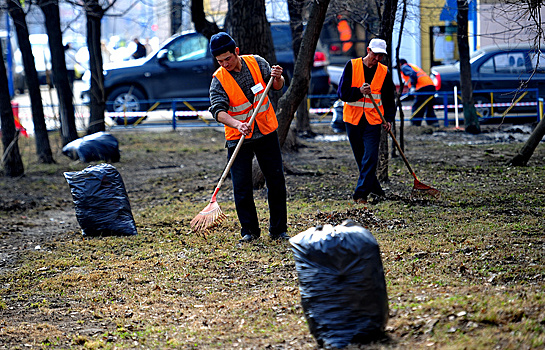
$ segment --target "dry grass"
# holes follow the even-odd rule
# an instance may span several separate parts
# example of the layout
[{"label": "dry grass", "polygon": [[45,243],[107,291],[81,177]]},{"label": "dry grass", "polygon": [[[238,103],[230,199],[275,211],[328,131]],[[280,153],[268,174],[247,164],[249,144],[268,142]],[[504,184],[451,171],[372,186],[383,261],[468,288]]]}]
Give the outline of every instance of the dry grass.
[{"label": "dry grass", "polygon": [[[300,303],[297,275],[289,244],[270,241],[266,235],[267,208],[263,189],[255,192],[264,235],[257,243],[237,247],[238,227],[228,180],[217,199],[229,219],[203,236],[190,233],[189,222],[208,202],[226,159],[221,134],[211,130],[174,133],[115,133],[121,144],[122,161],[116,165],[125,180],[139,234],[131,237],[82,238],[77,228],[69,230],[42,225],[36,220],[52,209],[74,215],[68,187],[60,175],[63,171],[86,167],[60,158],[55,166],[30,165],[25,179],[1,181],[2,191],[19,186],[29,189],[24,197],[3,199],[2,222],[3,253],[8,254],[8,244],[19,249],[18,260],[3,264],[0,276],[0,348],[173,349],[314,349],[318,346],[310,334]],[[503,161],[520,148],[521,144],[459,144],[423,137],[415,131],[415,138],[408,137],[407,154],[421,181],[443,191],[440,200],[411,201],[408,196],[413,183],[400,158],[390,161],[389,200],[362,209],[348,201],[355,178],[355,168],[347,142],[325,143],[305,142],[306,147],[284,159],[303,173],[287,176],[290,235],[323,223],[339,224],[349,217],[368,227],[380,244],[388,289],[390,314],[385,341],[364,348],[369,349],[535,349],[545,348],[545,295],[543,291],[544,268],[545,152],[540,145],[527,168],[506,167]],[[49,233],[37,251],[26,233],[39,230]],[[32,206],[18,203],[31,198],[35,198]],[[456,132],[445,137],[458,138]]]}]

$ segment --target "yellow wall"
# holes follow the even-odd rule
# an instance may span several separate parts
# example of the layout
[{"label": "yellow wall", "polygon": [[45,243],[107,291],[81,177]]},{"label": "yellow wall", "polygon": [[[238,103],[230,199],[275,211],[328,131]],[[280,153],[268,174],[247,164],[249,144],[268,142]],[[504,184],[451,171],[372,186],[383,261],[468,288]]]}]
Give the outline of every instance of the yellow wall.
[{"label": "yellow wall", "polygon": [[442,8],[445,6],[445,0],[420,0],[420,15],[421,22],[420,26],[421,30],[421,56],[422,60],[421,63],[423,71],[429,72],[431,67],[430,42],[430,37],[433,33],[430,33],[430,26],[445,25],[445,22],[439,20]]}]

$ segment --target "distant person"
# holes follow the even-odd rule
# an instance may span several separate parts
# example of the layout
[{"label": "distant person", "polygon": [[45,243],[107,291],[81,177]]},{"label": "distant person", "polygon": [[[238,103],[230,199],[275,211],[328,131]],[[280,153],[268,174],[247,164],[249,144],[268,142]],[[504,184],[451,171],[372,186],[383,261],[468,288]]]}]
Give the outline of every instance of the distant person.
[{"label": "distant person", "polygon": [[102,52],[103,63],[110,63],[111,61],[111,54],[109,48],[108,48],[105,40],[101,40],[101,54]]},{"label": "distant person", "polygon": [[[394,120],[396,112],[394,94],[395,89],[391,75],[386,66],[380,63],[386,53],[386,41],[374,37],[369,43],[366,56],[353,59],[347,62],[340,80],[338,91],[339,98],[344,102],[343,117],[348,138],[359,170],[359,177],[352,198],[356,203],[367,204],[368,196],[372,195],[377,199],[386,195],[377,178],[376,172],[379,156],[379,147],[382,128],[388,132],[391,128],[391,124]],[[384,123],[369,97],[373,98],[386,122]]]},{"label": "distant person", "polygon": [[75,79],[75,67],[78,62],[77,63],[76,56],[76,50],[73,48],[71,43],[67,43],[64,47],[65,59],[67,74],[71,90],[73,90],[73,87]]},{"label": "distant person", "polygon": [[146,47],[137,39],[139,38],[134,38],[134,42],[136,45],[136,49],[134,53],[132,54],[132,58],[136,59],[141,58],[146,56],[147,52]]},{"label": "distant person", "polygon": [[[400,59],[396,68],[400,68],[401,76],[408,85],[411,92],[416,92],[415,100],[412,106],[412,111],[411,124],[413,125],[420,126],[425,114],[427,125],[438,126],[439,124],[433,107],[435,103],[435,99],[434,95],[436,91],[435,85],[432,80],[421,68],[414,64],[410,64],[404,59]],[[421,93],[428,93],[430,94],[418,94]],[[427,104],[421,108],[421,107],[425,103]]]}]

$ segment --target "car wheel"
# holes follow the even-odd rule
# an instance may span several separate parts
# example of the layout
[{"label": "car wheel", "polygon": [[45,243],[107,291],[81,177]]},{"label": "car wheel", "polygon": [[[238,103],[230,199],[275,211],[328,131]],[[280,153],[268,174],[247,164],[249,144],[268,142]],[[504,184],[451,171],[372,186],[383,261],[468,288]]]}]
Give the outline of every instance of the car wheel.
[{"label": "car wheel", "polygon": [[[108,96],[106,107],[107,111],[112,112],[134,112],[145,111],[148,109],[147,105],[144,101],[145,97],[141,90],[133,86],[124,86],[114,89]],[[111,118],[116,122],[117,125],[131,125],[140,120],[145,120],[147,117],[137,116],[124,116],[122,117],[119,116]]]},{"label": "car wheel", "polygon": [[[487,106],[490,104],[490,99],[486,96],[481,95],[477,95],[474,99],[476,111],[479,117],[480,118],[484,119],[491,118],[492,116],[492,110],[491,106]],[[477,106],[479,105],[488,105],[486,106]]]},{"label": "car wheel", "polygon": [[125,86],[114,89],[108,96],[106,109],[110,112],[134,112],[143,111],[147,110],[147,103],[143,102],[145,98],[144,94],[142,93],[140,89],[133,86]]}]

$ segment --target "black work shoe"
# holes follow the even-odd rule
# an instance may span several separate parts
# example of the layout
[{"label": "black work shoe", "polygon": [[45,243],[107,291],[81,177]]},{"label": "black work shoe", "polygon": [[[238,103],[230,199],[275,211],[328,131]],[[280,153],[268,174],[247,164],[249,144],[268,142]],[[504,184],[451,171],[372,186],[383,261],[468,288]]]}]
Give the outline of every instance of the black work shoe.
[{"label": "black work shoe", "polygon": [[279,234],[270,234],[269,237],[273,240],[289,240],[290,238],[290,236],[285,232],[283,232]]},{"label": "black work shoe", "polygon": [[249,234],[245,234],[239,241],[239,243],[248,243],[252,241],[256,240],[260,237]]},{"label": "black work shoe", "polygon": [[370,195],[370,203],[375,204],[376,204],[385,200],[385,195],[379,195],[372,193]]}]

